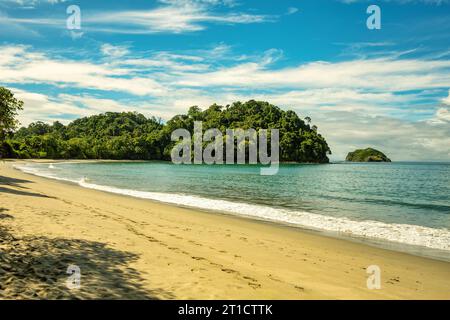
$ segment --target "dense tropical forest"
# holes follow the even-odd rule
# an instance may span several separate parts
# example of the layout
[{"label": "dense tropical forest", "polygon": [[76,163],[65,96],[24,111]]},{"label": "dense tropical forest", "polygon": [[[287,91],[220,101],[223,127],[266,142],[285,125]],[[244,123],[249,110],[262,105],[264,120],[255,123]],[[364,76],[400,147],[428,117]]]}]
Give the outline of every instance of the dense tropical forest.
[{"label": "dense tropical forest", "polygon": [[[186,114],[177,115],[165,123],[161,120],[154,117],[148,118],[136,112],[111,112],[78,119],[66,125],[57,121],[52,124],[40,122],[31,123],[29,126],[14,130],[15,124],[1,130],[0,143],[3,157],[20,158],[83,159],[120,159],[143,160],[170,160],[170,154],[175,142],[171,141],[171,134],[175,129],[184,128],[193,133],[194,121],[203,121],[203,130],[218,128],[223,134],[227,128],[279,129],[280,133],[280,161],[325,163],[329,161],[327,155],[332,153],[326,141],[317,131],[317,127],[310,124],[311,120],[308,116],[302,121],[294,111],[284,111],[277,107],[266,102],[250,100],[244,103],[238,102],[225,106],[215,104],[203,111],[195,106],[191,107]],[[23,107],[18,100],[13,101],[16,105],[15,113]],[[3,109],[8,108],[8,102],[0,102]]]}]

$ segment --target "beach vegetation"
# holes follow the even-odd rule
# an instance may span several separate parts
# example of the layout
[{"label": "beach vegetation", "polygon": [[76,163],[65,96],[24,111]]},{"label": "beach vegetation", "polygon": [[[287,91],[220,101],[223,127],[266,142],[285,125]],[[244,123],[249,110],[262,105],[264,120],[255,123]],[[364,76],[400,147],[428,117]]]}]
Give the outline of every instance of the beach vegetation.
[{"label": "beach vegetation", "polygon": [[[230,105],[222,106],[215,104],[204,110],[196,106],[189,108],[187,113],[174,116],[167,122],[155,117],[148,117],[136,112],[110,112],[77,119],[66,125],[56,121],[52,124],[37,121],[12,132],[16,125],[16,112],[22,108],[22,103],[5,94],[2,98],[1,105],[9,108],[8,126],[4,130],[9,130],[8,136],[4,138],[4,149],[9,157],[18,158],[84,159],[118,159],[141,160],[171,160],[171,152],[176,142],[171,140],[171,133],[177,129],[185,129],[194,134],[194,121],[202,121],[204,131],[217,128],[223,135],[223,139],[227,138],[226,129],[254,129],[258,132],[262,129],[279,129],[280,161],[290,162],[327,163],[331,151],[324,137],[318,132],[318,128],[311,124],[311,120],[308,116],[305,123],[293,110],[285,111],[267,102],[258,101],[236,102]],[[247,145],[250,141],[244,141]]]},{"label": "beach vegetation", "polygon": [[15,98],[12,92],[6,88],[0,86],[0,158],[7,152],[5,146],[5,141],[16,128],[18,124],[17,118],[18,111],[22,110],[23,106],[23,102]]}]

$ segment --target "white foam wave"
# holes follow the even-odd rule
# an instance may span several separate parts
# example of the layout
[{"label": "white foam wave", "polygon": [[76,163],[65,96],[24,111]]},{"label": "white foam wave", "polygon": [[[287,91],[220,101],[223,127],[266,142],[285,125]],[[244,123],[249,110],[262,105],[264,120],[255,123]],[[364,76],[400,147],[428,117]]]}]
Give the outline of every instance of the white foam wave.
[{"label": "white foam wave", "polygon": [[190,195],[152,192],[124,189],[108,186],[89,183],[86,178],[76,181],[58,177],[52,174],[43,173],[34,168],[16,167],[26,172],[55,179],[69,181],[77,183],[82,187],[140,198],[154,200],[166,203],[209,210],[214,210],[227,213],[278,222],[286,223],[309,229],[335,232],[343,235],[388,241],[431,248],[441,250],[450,251],[450,230],[444,228],[440,229],[408,224],[390,224],[371,220],[357,221],[342,217],[334,217],[302,211],[295,211],[258,205],[206,198]]},{"label": "white foam wave", "polygon": [[60,177],[58,176],[54,173],[46,171],[41,170],[37,168],[25,165],[13,165],[13,167],[27,173],[42,177],[49,178],[62,181],[66,181],[75,183],[79,183],[79,180],[66,178]]}]

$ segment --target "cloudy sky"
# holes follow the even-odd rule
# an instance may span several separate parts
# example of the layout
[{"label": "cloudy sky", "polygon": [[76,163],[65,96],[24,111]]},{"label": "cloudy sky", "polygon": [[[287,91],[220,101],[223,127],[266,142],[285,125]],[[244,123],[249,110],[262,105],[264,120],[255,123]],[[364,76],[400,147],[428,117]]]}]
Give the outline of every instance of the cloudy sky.
[{"label": "cloudy sky", "polygon": [[[329,143],[333,152],[332,159],[341,160],[352,149],[371,146],[383,150],[392,160],[419,160],[450,161],[450,0],[396,0],[376,1],[381,10],[381,30],[369,30],[366,25],[368,1],[360,0],[254,0],[178,0],[140,1],[0,0],[0,85],[10,88],[25,102],[25,109],[19,117],[23,125],[38,120],[48,122],[59,120],[66,123],[76,118],[108,111],[135,111],[167,119],[176,114],[185,112],[189,106],[197,105],[204,109],[214,102],[222,105],[250,99],[266,100],[283,108],[295,110],[301,117],[310,116]],[[68,7],[75,4],[81,9],[81,29],[67,29]]]}]

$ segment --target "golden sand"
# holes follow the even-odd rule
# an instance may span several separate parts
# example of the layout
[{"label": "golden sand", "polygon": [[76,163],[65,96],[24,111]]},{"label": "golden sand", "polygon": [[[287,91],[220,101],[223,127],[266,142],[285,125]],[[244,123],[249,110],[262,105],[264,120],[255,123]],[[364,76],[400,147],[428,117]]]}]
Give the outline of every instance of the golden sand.
[{"label": "golden sand", "polygon": [[[0,298],[38,298],[210,299],[450,299],[450,263],[395,252],[288,227],[236,217],[176,207],[144,200],[85,189],[78,186],[29,175],[12,168],[13,162],[2,162],[0,166]],[[381,270],[381,289],[368,290],[366,283],[367,277],[366,268],[370,265],[378,265]],[[81,288],[71,290],[66,286],[67,268],[71,263],[81,268]]]}]

